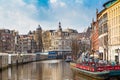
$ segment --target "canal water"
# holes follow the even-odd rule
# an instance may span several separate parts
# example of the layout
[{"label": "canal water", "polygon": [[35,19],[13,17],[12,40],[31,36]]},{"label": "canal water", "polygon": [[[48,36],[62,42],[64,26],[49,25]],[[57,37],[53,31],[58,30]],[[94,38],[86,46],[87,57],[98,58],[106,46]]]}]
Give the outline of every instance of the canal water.
[{"label": "canal water", "polygon": [[[30,63],[18,66],[15,66],[1,71],[0,74],[0,80],[97,80],[92,78],[91,78],[78,73],[73,71],[70,67],[69,63],[64,62],[60,60],[51,60],[49,61],[42,61]],[[115,78],[110,78],[112,79],[108,79],[111,80],[118,80]]]}]

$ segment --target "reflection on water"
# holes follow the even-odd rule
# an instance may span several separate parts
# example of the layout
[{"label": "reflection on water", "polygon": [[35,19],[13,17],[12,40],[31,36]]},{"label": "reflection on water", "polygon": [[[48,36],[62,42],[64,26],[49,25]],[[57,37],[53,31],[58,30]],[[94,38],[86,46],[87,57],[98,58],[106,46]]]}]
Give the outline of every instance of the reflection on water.
[{"label": "reflection on water", "polygon": [[0,73],[0,80],[73,80],[72,77],[72,73],[70,68],[69,67],[69,63],[67,63],[60,61],[43,61],[41,62],[35,62],[23,65],[17,67],[17,66],[4,70],[1,72]]},{"label": "reflection on water", "polygon": [[[74,71],[70,68],[69,63],[66,63],[62,61],[53,60],[55,61],[49,61],[35,62],[23,65],[17,66],[19,67],[15,66],[2,71],[1,73],[0,71],[0,80],[97,80],[80,74],[79,73]],[[109,80],[117,80],[116,78],[112,78]]]}]

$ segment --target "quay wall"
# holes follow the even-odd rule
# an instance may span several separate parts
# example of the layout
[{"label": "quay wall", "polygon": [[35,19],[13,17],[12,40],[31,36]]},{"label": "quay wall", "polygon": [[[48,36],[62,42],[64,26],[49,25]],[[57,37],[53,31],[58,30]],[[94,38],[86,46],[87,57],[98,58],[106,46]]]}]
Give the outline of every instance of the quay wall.
[{"label": "quay wall", "polygon": [[0,70],[5,69],[5,68],[10,67],[16,65],[21,65],[26,63],[38,61],[42,60],[47,59],[47,56],[42,55],[33,53],[21,54],[23,53],[19,54],[12,54],[4,53],[0,53]]}]

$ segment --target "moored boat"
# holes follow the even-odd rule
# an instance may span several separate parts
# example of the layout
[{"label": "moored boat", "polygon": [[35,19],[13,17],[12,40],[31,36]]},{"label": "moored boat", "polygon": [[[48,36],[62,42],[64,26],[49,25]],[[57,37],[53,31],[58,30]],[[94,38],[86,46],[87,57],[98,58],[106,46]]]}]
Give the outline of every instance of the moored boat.
[{"label": "moored boat", "polygon": [[65,60],[65,62],[69,62],[73,61],[71,56],[67,56]]},{"label": "moored boat", "polygon": [[67,58],[69,59],[65,59],[65,62],[71,62],[73,60],[71,59]]},{"label": "moored boat", "polygon": [[93,66],[95,67],[91,66],[90,66],[82,64],[70,62],[70,64],[73,70],[77,71],[78,72],[87,76],[89,76],[93,78],[100,79],[106,79],[112,76],[119,76],[120,74],[120,65],[110,66],[112,65],[100,66]]}]

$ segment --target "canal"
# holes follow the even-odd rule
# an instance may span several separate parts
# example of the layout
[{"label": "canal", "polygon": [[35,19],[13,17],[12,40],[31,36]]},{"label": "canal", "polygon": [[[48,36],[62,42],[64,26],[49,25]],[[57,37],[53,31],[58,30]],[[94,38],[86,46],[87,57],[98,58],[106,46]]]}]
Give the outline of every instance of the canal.
[{"label": "canal", "polygon": [[[0,80],[97,80],[83,75],[76,72],[75,72],[70,68],[69,63],[64,62],[60,60],[51,60],[49,61],[42,61],[36,62],[25,64],[24,65],[14,66],[10,68],[0,71]],[[118,80],[115,78],[110,78],[112,79],[108,79],[111,80]]]}]

